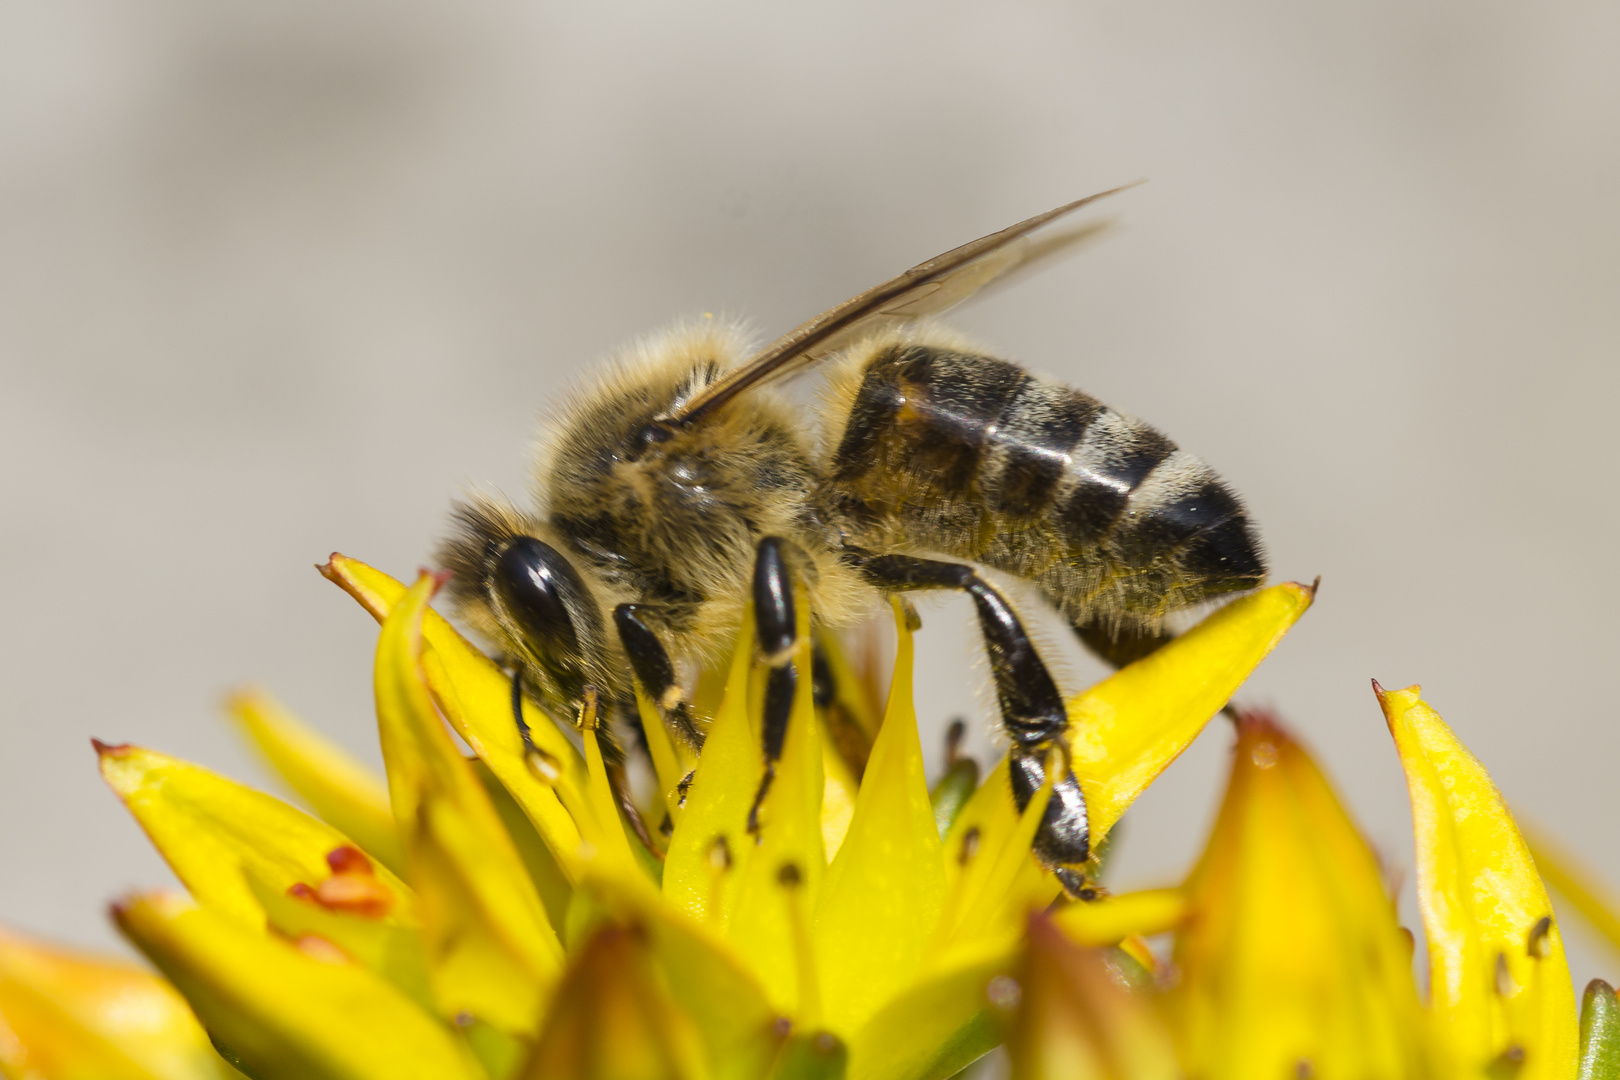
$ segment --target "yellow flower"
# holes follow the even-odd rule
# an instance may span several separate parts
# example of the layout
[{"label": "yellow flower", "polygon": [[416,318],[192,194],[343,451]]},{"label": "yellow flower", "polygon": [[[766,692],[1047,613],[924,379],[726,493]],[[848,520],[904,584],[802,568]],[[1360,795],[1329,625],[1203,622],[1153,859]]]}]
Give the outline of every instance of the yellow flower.
[{"label": "yellow flower", "polygon": [[1299,1076],[1316,1078],[1425,1077],[1444,1074],[1432,1065],[1406,946],[1373,855],[1310,757],[1278,724],[1260,716],[1241,719],[1229,786],[1205,852],[1185,886],[1187,905],[1173,955],[1181,976],[1166,1002],[1187,1061],[1198,1063],[1198,1075],[1231,1078]]},{"label": "yellow flower", "polygon": [[[912,640],[903,617],[887,706],[856,717],[865,760],[855,767],[804,678],[757,831],[748,821],[761,780],[760,683],[746,617],[731,664],[706,691],[715,721],[695,761],[642,702],[655,783],[642,814],[667,826],[646,845],[618,808],[591,711],[562,727],[523,702],[530,745],[513,722],[510,680],[427,605],[437,582],[426,574],[411,587],[340,555],[322,569],[382,623],[373,675],[386,783],[257,692],[233,698],[231,711],[270,764],[317,816],[151,749],[96,744],[103,772],[190,894],[140,894],[114,904],[115,922],[167,979],[0,936],[0,1074],[10,1079],[231,1077],[407,1080],[824,1078],[945,1080],[1005,1040],[1018,1077],[1574,1077],[1577,1025],[1557,929],[1529,856],[1486,775],[1412,691],[1383,698],[1414,793],[1420,893],[1436,984],[1425,1005],[1374,859],[1318,769],[1278,725],[1253,718],[1241,723],[1232,780],[1206,852],[1184,885],[1070,904],[1029,851],[1048,791],[1017,812],[1002,764],[977,787],[963,768],[929,792],[911,697]],[[1284,584],[1245,597],[1070,702],[1069,750],[1099,844],[1128,806],[1191,741],[1310,604],[1312,590]],[[1620,1060],[1620,1008],[1597,988],[1589,992],[1581,1076],[1614,1076]],[[1142,936],[1171,932],[1168,961]],[[795,662],[810,665],[808,632]]]}]

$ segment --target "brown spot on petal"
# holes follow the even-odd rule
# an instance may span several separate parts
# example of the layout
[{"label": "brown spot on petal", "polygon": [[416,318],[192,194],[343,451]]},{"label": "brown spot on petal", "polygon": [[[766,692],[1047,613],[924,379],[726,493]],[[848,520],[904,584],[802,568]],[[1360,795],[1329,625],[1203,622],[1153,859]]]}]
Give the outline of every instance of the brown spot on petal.
[{"label": "brown spot on petal", "polygon": [[375,872],[370,858],[354,846],[345,845],[334,849],[326,855],[326,861],[333,874],[361,874],[374,877]]},{"label": "brown spot on petal", "polygon": [[295,898],[312,902],[318,902],[315,888],[303,882],[297,882],[287,888],[287,895]]},{"label": "brown spot on petal", "polygon": [[347,912],[368,918],[379,918],[386,914],[393,902],[392,892],[374,877],[367,875],[346,873],[335,875],[320,883],[315,890],[315,901],[330,910]]},{"label": "brown spot on petal", "polygon": [[1520,1075],[1526,1056],[1525,1048],[1518,1044],[1512,1044],[1502,1051],[1485,1069],[1485,1076],[1491,1080],[1504,1080]]},{"label": "brown spot on petal", "polygon": [[1510,971],[1505,954],[1498,952],[1496,958],[1494,977],[1495,990],[1498,995],[1505,998],[1515,996],[1520,988]]},{"label": "brown spot on petal", "polygon": [[347,964],[351,962],[350,957],[339,947],[324,937],[311,934],[306,934],[297,938],[293,943],[295,948],[305,955],[320,962],[330,964]]},{"label": "brown spot on petal", "polygon": [[980,829],[976,826],[972,826],[965,831],[963,835],[959,855],[959,863],[964,865],[977,855],[980,845]]},{"label": "brown spot on petal", "polygon": [[1529,956],[1539,959],[1543,959],[1549,956],[1551,952],[1550,932],[1552,924],[1551,916],[1543,916],[1532,927],[1527,938],[1527,952]]}]

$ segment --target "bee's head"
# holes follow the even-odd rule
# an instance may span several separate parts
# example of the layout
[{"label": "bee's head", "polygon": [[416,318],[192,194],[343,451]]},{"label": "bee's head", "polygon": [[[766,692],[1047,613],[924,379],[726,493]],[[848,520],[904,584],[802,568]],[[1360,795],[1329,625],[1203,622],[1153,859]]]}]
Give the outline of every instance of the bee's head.
[{"label": "bee's head", "polygon": [[452,572],[448,590],[458,615],[504,652],[506,661],[522,671],[527,689],[558,718],[572,719],[588,683],[609,694],[614,688],[603,684],[612,668],[603,661],[607,644],[602,608],[586,579],[562,550],[541,538],[550,532],[491,499],[481,498],[456,508],[457,533],[439,550],[439,563]]}]

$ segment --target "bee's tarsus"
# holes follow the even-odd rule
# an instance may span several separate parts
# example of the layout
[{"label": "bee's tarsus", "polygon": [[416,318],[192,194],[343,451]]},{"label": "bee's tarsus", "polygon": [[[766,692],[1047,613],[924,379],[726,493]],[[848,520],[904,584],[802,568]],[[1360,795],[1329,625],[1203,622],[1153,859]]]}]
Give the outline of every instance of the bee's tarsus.
[{"label": "bee's tarsus", "polygon": [[[1057,754],[1053,763],[1061,772],[1052,785],[1052,790],[1035,837],[1033,848],[1043,865],[1055,870],[1085,863],[1090,855],[1089,816],[1083,793],[1067,762],[1067,754]],[[1021,813],[1045,781],[1051,742],[1028,748],[1016,746],[1009,753],[1009,776],[1016,805]]]},{"label": "bee's tarsus", "polygon": [[797,668],[790,663],[781,667],[771,669],[767,677],[762,723],[764,752],[768,761],[773,762],[780,760],[797,690]]},{"label": "bee's tarsus", "polygon": [[767,761],[765,771],[750,808],[747,818],[746,831],[759,842],[761,838],[760,827],[760,813],[767,795],[774,779],[775,769],[775,761]]},{"label": "bee's tarsus", "polygon": [[514,666],[511,681],[511,705],[514,722],[520,736],[526,755],[531,758],[541,753],[532,738],[532,733],[523,714],[523,701],[524,697],[521,666]]}]

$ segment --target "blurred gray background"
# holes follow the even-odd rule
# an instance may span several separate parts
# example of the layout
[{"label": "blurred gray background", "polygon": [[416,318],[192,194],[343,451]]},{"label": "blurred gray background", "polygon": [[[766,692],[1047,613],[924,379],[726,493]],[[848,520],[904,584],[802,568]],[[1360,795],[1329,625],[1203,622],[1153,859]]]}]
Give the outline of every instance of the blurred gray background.
[{"label": "blurred gray background", "polygon": [[[120,889],[170,878],[96,775],[88,737],[137,741],[260,783],[265,778],[220,719],[216,700],[236,681],[259,680],[346,744],[371,755],[370,619],[310,568],[335,548],[407,577],[428,555],[453,494],[470,481],[523,492],[526,444],[546,403],[620,342],[702,310],[744,314],[769,335],[918,260],[1075,196],[1146,175],[1151,183],[1111,202],[1122,227],[1081,255],[960,314],[959,322],[1004,353],[1156,423],[1245,491],[1281,578],[1325,579],[1318,604],[1250,683],[1244,700],[1273,704],[1305,735],[1393,869],[1412,866],[1405,785],[1367,681],[1419,682],[1524,816],[1552,827],[1620,884],[1620,820],[1611,810],[1618,734],[1610,665],[1617,643],[1615,401],[1620,302],[1620,8],[1611,3],[1255,2],[540,5],[361,0],[2,0],[0,7],[0,565],[5,568],[0,766],[0,922],[74,941],[110,944],[102,903]],[[1223,779],[1229,732],[1216,723],[1128,820],[1120,884],[1173,881],[1200,845]],[[962,711],[988,723],[966,608],[927,606],[920,707],[931,725]],[[1575,978],[1620,974],[1620,961],[1574,929]],[[1098,671],[1065,642],[1065,667],[1077,687]]]}]

